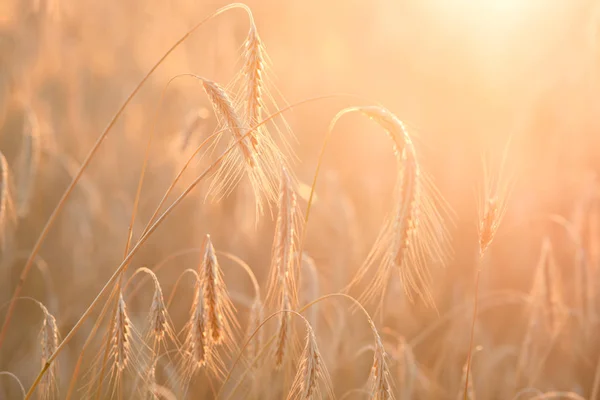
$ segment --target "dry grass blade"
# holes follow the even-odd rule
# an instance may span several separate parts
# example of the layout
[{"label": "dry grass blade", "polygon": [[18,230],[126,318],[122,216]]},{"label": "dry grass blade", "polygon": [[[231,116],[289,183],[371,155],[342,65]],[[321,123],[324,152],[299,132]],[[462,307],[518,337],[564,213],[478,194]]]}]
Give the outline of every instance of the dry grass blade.
[{"label": "dry grass blade", "polygon": [[[335,397],[333,392],[331,379],[318,349],[314,332],[309,324],[305,346],[301,356],[300,364],[288,395],[287,400],[311,400],[317,398],[322,398],[321,394],[322,388],[327,395],[331,400]],[[319,387],[322,382],[323,388]]]}]

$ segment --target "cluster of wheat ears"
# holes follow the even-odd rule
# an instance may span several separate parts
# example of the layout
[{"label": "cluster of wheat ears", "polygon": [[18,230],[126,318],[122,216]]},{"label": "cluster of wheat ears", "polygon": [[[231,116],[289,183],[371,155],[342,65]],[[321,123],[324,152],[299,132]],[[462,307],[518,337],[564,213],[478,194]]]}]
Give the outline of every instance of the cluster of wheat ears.
[{"label": "cluster of wheat ears", "polygon": [[[413,349],[441,327],[451,325],[455,312],[440,315],[434,324],[409,341],[383,323],[389,301],[421,305],[435,309],[431,268],[443,266],[450,256],[451,212],[424,169],[411,132],[398,117],[381,105],[361,105],[344,108],[331,120],[310,190],[304,193],[291,165],[291,131],[282,115],[291,108],[323,98],[315,98],[279,108],[269,91],[267,56],[249,7],[234,3],[218,10],[192,28],[166,52],[139,83],[98,138],[80,166],[65,164],[72,179],[28,253],[23,255],[15,238],[22,221],[32,212],[37,172],[45,145],[34,110],[24,111],[18,156],[9,160],[0,152],[0,244],[2,267],[24,260],[18,281],[3,274],[0,288],[13,296],[1,308],[0,354],[6,351],[7,339],[22,306],[35,303],[43,313],[40,333],[41,369],[30,383],[11,370],[0,371],[0,391],[16,398],[137,398],[160,399],[193,398],[385,399],[440,398],[513,398],[517,399],[584,398],[575,390],[534,390],[547,360],[559,342],[568,320],[576,320],[582,342],[593,339],[594,291],[583,276],[577,312],[564,301],[549,240],[545,240],[531,295],[478,298],[479,280],[489,250],[504,214],[511,185],[500,164],[486,175],[480,201],[478,262],[475,296],[462,311],[466,351],[456,350],[462,367],[457,375],[444,373],[444,366],[427,367],[418,362]],[[130,102],[164,60],[205,23],[236,8],[246,12],[249,22],[238,75],[228,86],[188,73],[201,86],[219,122],[216,131],[184,154],[187,158],[135,242],[134,228],[155,132],[150,133],[132,209],[123,259],[91,303],[72,323],[64,324],[51,313],[51,306],[21,293],[32,270],[49,273],[38,255],[54,224],[84,178],[84,172]],[[352,279],[343,283],[343,289],[324,295],[320,290],[320,273],[305,247],[307,227],[324,150],[338,120],[351,112],[370,118],[390,139],[398,166],[392,206],[368,255]],[[243,200],[256,206],[245,211],[255,216],[255,226],[262,218],[275,218],[269,272],[262,286],[252,267],[238,256],[225,251],[206,233],[201,246],[174,255],[194,254],[200,257],[196,267],[182,271],[166,299],[158,276],[168,259],[130,271],[132,260],[156,230],[201,183],[207,198],[219,202],[238,190],[252,195]],[[487,362],[475,362],[484,348],[478,346],[478,316],[481,310],[512,302],[526,304],[528,322],[520,348],[494,351]],[[176,326],[170,313],[178,288],[191,281],[191,304],[182,325]],[[346,339],[356,343],[364,332],[370,333],[361,348],[349,349],[355,360],[371,353],[369,371],[351,358],[339,359]],[[152,287],[151,303],[145,319],[131,313],[133,299]],[[201,160],[205,167],[174,199],[170,200],[187,169]],[[229,289],[225,279],[250,280],[253,291],[249,296]],[[593,400],[598,395],[600,376],[596,376],[588,390]],[[510,377],[498,377],[501,386],[489,380],[495,371],[510,370]],[[67,370],[58,360],[68,351],[75,360]],[[84,332],[86,340],[76,349],[70,340]],[[184,129],[179,145],[189,148],[191,142]],[[224,272],[223,259],[235,268]],[[331,376],[340,374],[346,377],[343,383]],[[27,359],[29,365],[39,366],[39,360]],[[401,283],[401,291],[393,290],[394,281]],[[347,322],[350,315],[356,316],[356,325]],[[343,372],[348,365],[356,365],[351,372]],[[585,257],[578,253],[580,263],[585,264]]]}]

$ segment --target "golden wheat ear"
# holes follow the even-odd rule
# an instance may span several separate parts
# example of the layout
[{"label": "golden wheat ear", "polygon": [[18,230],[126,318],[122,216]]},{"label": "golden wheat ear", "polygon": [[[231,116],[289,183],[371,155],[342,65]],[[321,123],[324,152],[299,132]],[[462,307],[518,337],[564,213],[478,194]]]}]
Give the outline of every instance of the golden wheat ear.
[{"label": "golden wheat ear", "polygon": [[307,330],[308,330],[304,349],[301,355],[300,363],[289,393],[287,397],[288,400],[301,400],[312,399],[321,397],[322,392],[326,392],[326,398],[335,399],[331,379],[318,348],[313,329],[308,325]]},{"label": "golden wheat ear", "polygon": [[429,264],[444,264],[449,254],[449,237],[446,224],[451,211],[432,182],[422,170],[416,152],[413,142],[403,123],[393,114],[383,107],[350,107],[341,111],[332,120],[330,130],[340,117],[350,112],[358,112],[370,118],[383,128],[392,140],[398,168],[398,174],[394,192],[392,210],[386,218],[375,242],[365,261],[348,287],[355,286],[372,274],[369,282],[360,299],[363,303],[379,299],[379,311],[382,306],[388,284],[394,273],[398,273],[407,297],[411,302],[418,298],[433,307],[433,299],[430,289],[431,280]]},{"label": "golden wheat ear", "polygon": [[[271,63],[264,44],[259,34],[251,14],[250,15],[250,27],[243,45],[240,70],[234,79],[231,85],[237,94],[235,100],[236,108],[250,127],[262,122],[264,115],[272,114],[280,109],[269,88],[276,88],[269,79]],[[284,150],[285,154],[293,156],[293,151],[289,143],[289,139],[294,139],[293,133],[282,114],[267,123],[260,126],[250,135],[252,143],[256,149],[268,148],[274,145],[277,139]]]},{"label": "golden wheat ear", "polygon": [[[39,303],[44,313],[44,318],[41,331],[40,332],[40,340],[42,353],[41,362],[43,367],[47,361],[54,353],[58,347],[59,341],[59,334],[55,318],[41,303]],[[57,363],[52,363],[49,369],[43,378],[41,382],[38,390],[40,394],[39,398],[45,400],[56,398],[58,398],[57,371]]]},{"label": "golden wheat ear", "polygon": [[372,328],[375,335],[375,347],[373,363],[368,381],[368,392],[371,399],[384,400],[393,400],[395,398],[391,382],[390,373],[387,363],[387,355],[380,337],[373,326]]},{"label": "golden wheat ear", "polygon": [[230,350],[234,348],[234,331],[239,329],[239,325],[235,316],[235,310],[229,295],[225,284],[222,270],[218,262],[213,244],[209,235],[207,234],[205,240],[204,254],[198,271],[202,288],[204,305],[206,316],[206,320],[204,336],[209,346],[223,345]]},{"label": "golden wheat ear", "polygon": [[293,310],[298,305],[297,288],[298,271],[296,250],[299,232],[300,216],[300,210],[297,203],[297,198],[293,178],[283,166],[281,172],[278,205],[278,212],[273,243],[266,301],[267,305],[277,304],[281,300],[284,290],[289,299],[290,305]]},{"label": "golden wheat ear", "polygon": [[189,318],[184,328],[184,333],[185,337],[182,348],[183,357],[181,361],[179,375],[183,385],[187,385],[195,373],[201,368],[207,366],[210,368],[212,360],[212,354],[211,349],[207,344],[205,336],[206,328],[206,317],[202,287],[199,277],[197,275],[194,293],[194,298],[190,309]]},{"label": "golden wheat ear", "polygon": [[246,135],[251,127],[242,119],[236,110],[226,90],[215,82],[202,78],[202,85],[213,107],[215,114],[223,127],[230,131],[232,136],[230,144],[237,143],[235,151],[229,152],[215,173],[207,194],[220,199],[228,195],[237,185],[245,173],[248,177],[254,194],[257,216],[263,215],[264,210],[264,202],[268,201],[269,207],[277,201],[278,177],[280,166],[284,159],[283,155],[278,150],[276,146],[262,146],[259,152],[253,145],[251,138]]}]

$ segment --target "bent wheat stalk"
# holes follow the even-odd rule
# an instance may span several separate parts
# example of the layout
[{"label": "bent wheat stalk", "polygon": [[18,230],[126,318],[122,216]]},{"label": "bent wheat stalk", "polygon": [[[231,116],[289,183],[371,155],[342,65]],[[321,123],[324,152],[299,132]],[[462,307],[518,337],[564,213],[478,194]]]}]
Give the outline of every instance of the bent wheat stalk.
[{"label": "bent wheat stalk", "polygon": [[302,250],[308,219],[320,166],[328,140],[338,120],[347,113],[358,112],[372,119],[384,129],[392,140],[398,164],[398,175],[392,211],[386,219],[374,244],[367,258],[349,285],[348,289],[357,285],[376,267],[375,275],[368,284],[366,289],[359,299],[361,302],[373,300],[379,296],[378,310],[381,310],[388,283],[395,271],[399,274],[406,295],[411,302],[417,297],[433,307],[433,300],[429,287],[430,282],[429,263],[443,263],[449,253],[448,246],[449,239],[444,220],[449,211],[447,206],[428,177],[423,172],[418,161],[413,143],[403,123],[393,114],[383,107],[373,106],[348,107],[337,113],[330,123],[321,151],[308,202],[300,249]]}]

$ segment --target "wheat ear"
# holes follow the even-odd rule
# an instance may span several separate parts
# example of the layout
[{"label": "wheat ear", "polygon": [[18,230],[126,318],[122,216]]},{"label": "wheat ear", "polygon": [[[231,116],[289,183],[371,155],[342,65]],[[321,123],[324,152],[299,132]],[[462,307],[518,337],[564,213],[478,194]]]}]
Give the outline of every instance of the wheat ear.
[{"label": "wheat ear", "polygon": [[281,173],[278,206],[278,213],[276,222],[275,233],[272,250],[271,263],[268,282],[267,295],[267,303],[281,302],[284,290],[292,309],[296,307],[298,302],[297,293],[297,279],[298,273],[296,251],[296,247],[300,215],[295,191],[292,182],[292,178],[286,168],[282,168]]},{"label": "wheat ear", "polygon": [[202,288],[203,297],[206,320],[204,336],[210,346],[224,344],[226,348],[231,348],[233,344],[233,329],[239,327],[238,323],[235,317],[235,311],[224,282],[223,273],[219,265],[210,236],[206,234],[204,252],[201,264],[198,271]]},{"label": "wheat ear", "polygon": [[131,322],[128,316],[126,305],[121,292],[119,296],[115,318],[112,339],[112,348],[113,358],[118,372],[123,371],[129,362],[131,354],[132,330]]},{"label": "wheat ear", "polygon": [[323,382],[323,387],[329,398],[333,399],[335,397],[333,392],[331,379],[318,348],[315,336],[312,327],[308,324],[305,346],[301,356],[301,360],[289,393],[287,399],[290,400],[310,400],[323,397],[320,394],[320,388],[319,384]]},{"label": "wheat ear", "polygon": [[230,152],[219,167],[209,189],[209,193],[214,194],[219,198],[228,195],[235,187],[245,171],[248,176],[253,190],[256,206],[257,215],[261,215],[263,211],[263,205],[265,198],[270,204],[275,202],[277,198],[277,186],[279,165],[283,162],[284,157],[273,146],[268,149],[262,148],[260,152],[254,150],[251,139],[247,135],[249,129],[247,124],[239,115],[225,89],[215,82],[201,78],[202,85],[212,105],[217,117],[232,134],[232,142],[237,142],[237,152]]},{"label": "wheat ear", "polygon": [[405,293],[410,301],[418,297],[429,305],[433,305],[433,299],[429,288],[431,279],[428,266],[433,263],[443,264],[449,253],[448,246],[448,235],[445,225],[445,218],[449,213],[449,209],[430,180],[421,169],[412,140],[401,120],[383,107],[351,107],[341,111],[335,116],[330,125],[330,131],[341,116],[350,112],[359,112],[373,120],[382,127],[393,141],[398,167],[398,175],[394,193],[393,210],[386,219],[373,247],[368,256],[349,286],[355,286],[366,277],[369,272],[376,268],[375,275],[368,284],[366,290],[359,299],[364,302],[379,298],[379,311],[381,309],[389,281],[395,271],[399,274]]},{"label": "wheat ear", "polygon": [[[45,306],[39,303],[44,313],[44,318],[41,331],[40,333],[42,354],[41,361],[42,366],[45,364],[58,347],[58,343],[59,335],[56,321],[53,315],[49,313]],[[57,365],[53,363],[48,372],[40,383],[39,394],[40,392],[40,398],[45,400],[53,398],[56,396],[58,389],[56,385],[56,377]]]}]

